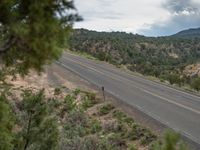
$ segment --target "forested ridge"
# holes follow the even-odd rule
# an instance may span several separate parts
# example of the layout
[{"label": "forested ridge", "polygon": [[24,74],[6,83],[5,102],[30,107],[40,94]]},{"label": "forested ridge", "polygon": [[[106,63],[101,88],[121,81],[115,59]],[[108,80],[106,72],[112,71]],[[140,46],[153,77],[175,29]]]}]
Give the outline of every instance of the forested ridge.
[{"label": "forested ridge", "polygon": [[[139,72],[145,75],[149,75],[157,77],[166,80],[170,81],[170,83],[184,84],[185,82],[191,84],[191,81],[189,77],[184,76],[183,71],[186,66],[190,64],[194,64],[199,62],[200,54],[200,36],[190,34],[188,30],[175,34],[177,35],[162,37],[147,37],[135,34],[128,33],[122,32],[101,32],[91,31],[83,29],[77,29],[70,38],[71,48],[74,51],[81,51],[86,52],[101,60],[109,62],[116,65],[126,65],[130,70]],[[186,35],[184,36],[178,36],[182,34]],[[189,34],[189,36],[185,36]]]},{"label": "forested ridge", "polygon": [[184,30],[177,33],[171,36],[174,36],[172,37],[186,38],[195,38],[193,37],[199,38],[200,36],[200,28],[194,28],[192,29]]}]

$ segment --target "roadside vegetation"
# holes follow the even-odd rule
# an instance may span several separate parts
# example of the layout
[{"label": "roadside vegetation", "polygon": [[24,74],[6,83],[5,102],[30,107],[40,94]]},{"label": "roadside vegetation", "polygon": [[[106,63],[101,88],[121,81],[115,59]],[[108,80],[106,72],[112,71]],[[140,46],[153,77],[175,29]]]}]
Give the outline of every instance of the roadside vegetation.
[{"label": "roadside vegetation", "polygon": [[72,54],[82,56],[89,59],[93,60],[97,60],[99,59],[86,52],[82,51],[77,51],[65,50],[66,52]]},{"label": "roadside vegetation", "polygon": [[14,89],[21,93],[20,98],[16,100],[13,94],[13,88],[11,87],[0,96],[0,132],[1,130],[0,139],[0,149],[5,150],[10,150],[14,149],[19,150],[33,150],[31,149],[40,150],[38,149],[47,150],[95,150],[93,149],[102,150],[135,150],[139,149],[160,150],[185,150],[186,146],[181,143],[177,134],[168,131],[163,140],[152,132],[151,130],[139,124],[132,118],[128,116],[109,102],[105,102],[98,98],[95,94],[77,89],[67,94],[65,94],[61,88],[59,94],[57,92],[59,88],[54,89],[55,93],[48,97],[45,96],[44,90],[38,90],[33,92],[32,90]]}]

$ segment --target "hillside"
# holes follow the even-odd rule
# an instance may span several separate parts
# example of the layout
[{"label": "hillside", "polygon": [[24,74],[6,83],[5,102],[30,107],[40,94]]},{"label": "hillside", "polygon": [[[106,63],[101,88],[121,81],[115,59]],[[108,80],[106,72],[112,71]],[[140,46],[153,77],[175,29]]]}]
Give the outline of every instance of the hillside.
[{"label": "hillside", "polygon": [[196,28],[194,29],[190,29],[181,31],[171,36],[174,36],[172,37],[185,38],[200,38],[200,28]]},{"label": "hillside", "polygon": [[[200,38],[193,38],[185,39],[187,38],[167,37],[147,37],[139,35],[129,34],[122,32],[111,32],[109,33],[105,32],[101,32],[91,31],[83,29],[77,29],[73,34],[70,39],[71,46],[71,50],[75,51],[84,52],[88,53],[100,60],[109,62],[118,66],[121,65],[125,65],[129,69],[143,74],[157,77],[163,80],[167,80],[172,84],[176,84],[180,85],[185,84],[191,84],[190,78],[183,73],[186,66],[199,62],[200,54]],[[189,30],[178,33],[176,36],[188,33],[194,30]]]}]

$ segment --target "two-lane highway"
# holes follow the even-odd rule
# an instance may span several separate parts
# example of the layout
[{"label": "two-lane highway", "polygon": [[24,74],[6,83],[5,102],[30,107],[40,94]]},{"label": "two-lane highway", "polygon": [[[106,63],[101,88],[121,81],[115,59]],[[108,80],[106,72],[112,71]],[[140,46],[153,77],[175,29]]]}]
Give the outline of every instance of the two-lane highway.
[{"label": "two-lane highway", "polygon": [[185,136],[196,142],[200,144],[200,97],[181,91],[177,90],[161,84],[153,82],[138,76],[131,75],[103,62],[89,60],[85,58],[65,53],[59,61],[63,67],[74,72],[79,75],[83,78],[98,86],[105,86],[106,91],[110,93],[121,100],[147,114],[158,121],[179,132]]}]

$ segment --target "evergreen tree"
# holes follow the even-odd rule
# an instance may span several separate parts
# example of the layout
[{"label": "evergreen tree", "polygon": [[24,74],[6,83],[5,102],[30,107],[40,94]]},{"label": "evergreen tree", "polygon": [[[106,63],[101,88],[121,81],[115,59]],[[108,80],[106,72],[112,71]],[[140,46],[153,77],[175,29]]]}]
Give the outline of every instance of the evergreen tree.
[{"label": "evergreen tree", "polygon": [[23,97],[22,111],[23,117],[21,118],[22,124],[22,131],[18,136],[19,140],[20,139],[15,147],[17,148],[15,149],[21,149],[25,150],[29,149],[40,150],[53,150],[58,148],[59,133],[58,128],[58,122],[56,118],[52,113],[53,111],[49,109],[49,106],[47,101],[45,98],[43,90],[38,93],[34,94],[30,91],[26,91]]},{"label": "evergreen tree", "polygon": [[0,149],[3,150],[12,150],[13,148],[13,143],[14,135],[12,131],[14,124],[14,116],[5,96],[3,95],[1,95],[0,98]]},{"label": "evergreen tree", "polygon": [[192,88],[198,91],[200,91],[200,78],[194,78],[193,80],[192,78],[191,86]]},{"label": "evergreen tree", "polygon": [[1,58],[6,65],[7,66],[14,66],[15,70],[23,74],[27,73],[28,69],[32,68],[41,71],[42,69],[42,65],[46,64],[59,57],[62,51],[62,47],[66,42],[70,30],[74,22],[80,19],[75,10],[76,10],[71,0],[7,0],[1,0],[0,3],[0,54]]},{"label": "evergreen tree", "polygon": [[165,133],[164,140],[161,142],[157,142],[152,145],[151,150],[188,150],[188,148],[182,141],[181,143],[180,136],[179,134],[175,133],[172,131],[168,131]]}]

